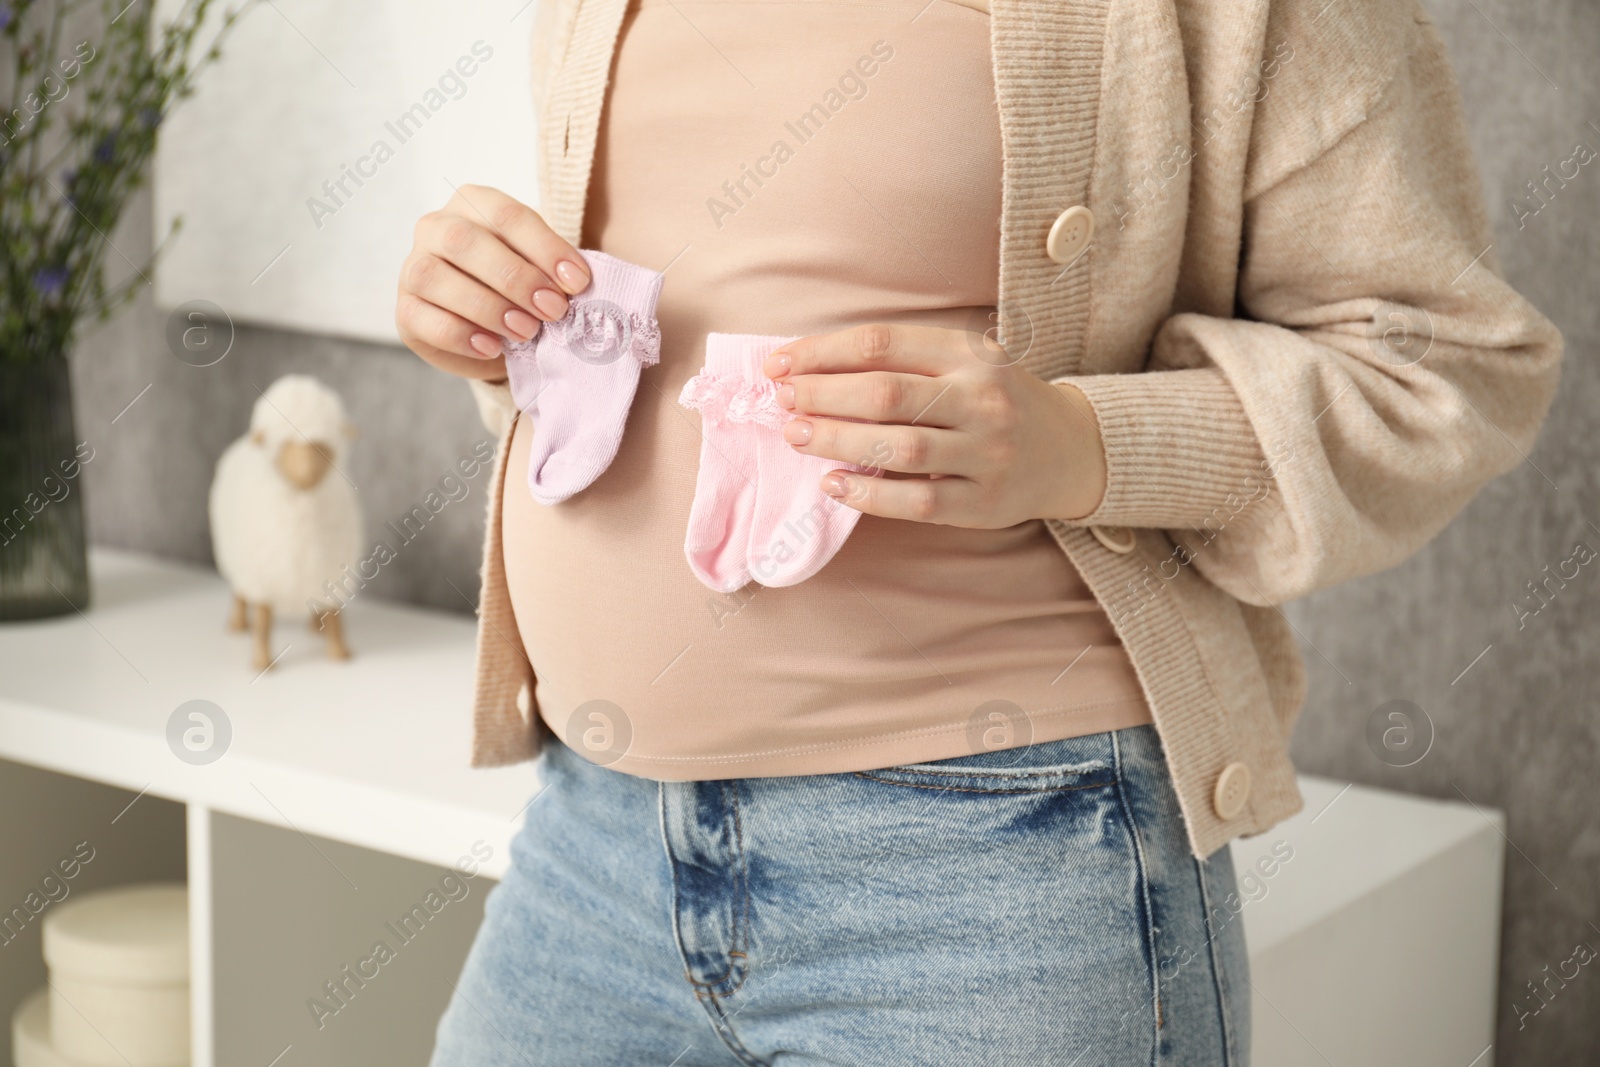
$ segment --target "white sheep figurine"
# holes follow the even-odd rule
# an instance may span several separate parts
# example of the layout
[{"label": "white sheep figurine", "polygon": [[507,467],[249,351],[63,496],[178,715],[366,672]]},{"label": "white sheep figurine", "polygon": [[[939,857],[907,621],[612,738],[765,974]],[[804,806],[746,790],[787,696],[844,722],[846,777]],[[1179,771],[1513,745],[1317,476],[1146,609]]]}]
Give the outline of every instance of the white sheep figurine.
[{"label": "white sheep figurine", "polygon": [[340,612],[343,602],[327,592],[339,587],[343,571],[358,561],[363,522],[355,489],[342,472],[349,441],[356,433],[337,394],[311,376],[289,374],[273,383],[254,405],[249,432],[231,444],[218,461],[208,503],[215,563],[234,594],[228,629],[254,632],[252,667],[264,671],[274,662],[270,649],[273,614],[309,610],[311,629],[324,632],[330,657],[348,659]]}]

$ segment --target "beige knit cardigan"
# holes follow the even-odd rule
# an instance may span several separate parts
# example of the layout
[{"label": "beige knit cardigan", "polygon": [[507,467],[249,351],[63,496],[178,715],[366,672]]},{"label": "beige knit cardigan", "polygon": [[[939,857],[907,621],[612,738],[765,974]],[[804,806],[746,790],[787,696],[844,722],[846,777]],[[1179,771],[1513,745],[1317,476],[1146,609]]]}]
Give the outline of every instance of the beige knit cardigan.
[{"label": "beige knit cardigan", "polygon": [[[1395,566],[1436,534],[1486,481],[1523,461],[1558,383],[1560,333],[1501,279],[1453,78],[1437,30],[1416,0],[992,0],[991,47],[1004,157],[998,301],[1002,341],[1028,372],[1082,388],[1100,420],[1109,475],[1103,503],[1081,521],[1048,521],[1052,534],[1107,610],[1130,655],[1161,736],[1194,853],[1204,857],[1235,836],[1261,833],[1302,806],[1286,747],[1306,690],[1303,661],[1281,604],[1327,585]],[[556,232],[578,246],[608,73],[627,0],[542,0],[534,25],[535,98],[540,118],[539,211]],[[486,424],[500,435],[482,563],[472,764],[483,767],[533,758],[547,731],[529,705],[532,676],[505,587],[499,508],[513,408],[506,386],[472,383]],[[1061,212],[1085,205],[1096,220],[1090,248],[1066,267],[1046,255],[1046,234]],[[1091,532],[1090,526],[1132,528],[1134,552],[1116,552]]]}]

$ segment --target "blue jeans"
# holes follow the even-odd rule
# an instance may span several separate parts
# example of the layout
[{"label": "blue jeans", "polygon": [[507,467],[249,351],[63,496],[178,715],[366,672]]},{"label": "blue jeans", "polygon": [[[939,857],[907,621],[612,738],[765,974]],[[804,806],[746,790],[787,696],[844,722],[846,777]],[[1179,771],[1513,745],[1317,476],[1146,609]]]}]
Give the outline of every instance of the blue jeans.
[{"label": "blue jeans", "polygon": [[487,898],[485,918],[438,1031],[432,1067],[499,1065],[825,1065],[1115,1065],[1245,1066],[1249,1047],[1247,960],[1229,850],[1201,862],[1191,856],[1156,732],[1142,727],[928,763],[855,773],[663,783],[597,767],[553,740],[540,757],[545,786],[513,844],[510,870]]}]

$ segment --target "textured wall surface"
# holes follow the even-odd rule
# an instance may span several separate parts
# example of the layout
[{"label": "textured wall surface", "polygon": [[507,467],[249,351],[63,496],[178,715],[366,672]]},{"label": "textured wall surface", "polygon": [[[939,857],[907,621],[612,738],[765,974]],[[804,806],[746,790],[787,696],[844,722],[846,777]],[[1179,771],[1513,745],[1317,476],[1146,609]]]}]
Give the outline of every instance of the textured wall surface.
[{"label": "textured wall surface", "polygon": [[[1527,585],[1559,570],[1580,544],[1600,552],[1600,442],[1589,417],[1600,405],[1596,259],[1600,249],[1600,160],[1535,201],[1525,185],[1561,168],[1579,142],[1600,149],[1600,91],[1591,72],[1600,47],[1600,8],[1590,0],[1427,0],[1453,50],[1496,233],[1496,254],[1507,276],[1566,331],[1568,355],[1563,386],[1541,441],[1525,464],[1492,485],[1430,546],[1400,568],[1319,594],[1287,610],[1303,638],[1313,687],[1293,745],[1297,764],[1309,772],[1507,810],[1509,839],[1497,1064],[1519,1067],[1600,1062],[1600,962],[1584,966],[1578,945],[1600,946],[1600,807],[1594,800],[1600,737],[1600,558],[1536,601]],[[362,431],[346,473],[362,492],[371,535],[384,536],[383,524],[412,510],[484,435],[464,385],[445,380],[404,351],[260,329],[242,329],[229,356],[208,369],[186,366],[166,351],[164,315],[145,301],[81,342],[76,361],[81,436],[96,447],[85,484],[93,539],[199,562],[210,560],[204,497],[215,458],[245,424],[258,391],[284,372],[312,371],[341,391]],[[474,597],[485,474],[466,498],[443,509],[374,581],[370,593],[465,611]],[[1401,769],[1381,761],[1366,741],[1368,721],[1380,704],[1411,700],[1427,714],[1435,735],[1425,758]],[[147,201],[127,219],[114,241],[137,262],[150,245]]]}]

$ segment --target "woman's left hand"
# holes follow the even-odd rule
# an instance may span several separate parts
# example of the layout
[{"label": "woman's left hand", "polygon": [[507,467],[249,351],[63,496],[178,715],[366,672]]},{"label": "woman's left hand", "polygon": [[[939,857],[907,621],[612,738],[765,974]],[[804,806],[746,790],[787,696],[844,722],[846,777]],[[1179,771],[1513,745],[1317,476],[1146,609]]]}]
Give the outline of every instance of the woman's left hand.
[{"label": "woman's left hand", "polygon": [[867,514],[972,528],[1004,528],[1032,518],[1079,519],[1098,507],[1107,480],[1102,440],[1094,412],[1081,391],[1067,384],[1052,385],[1013,365],[1000,347],[982,335],[958,330],[900,325],[872,324],[792,341],[770,354],[763,369],[778,385],[778,402],[797,415],[782,431],[790,445],[803,453],[911,477],[872,477],[840,469],[822,477],[823,492]]}]

